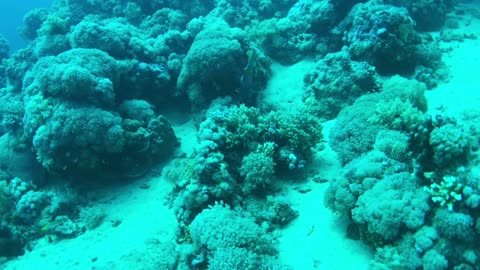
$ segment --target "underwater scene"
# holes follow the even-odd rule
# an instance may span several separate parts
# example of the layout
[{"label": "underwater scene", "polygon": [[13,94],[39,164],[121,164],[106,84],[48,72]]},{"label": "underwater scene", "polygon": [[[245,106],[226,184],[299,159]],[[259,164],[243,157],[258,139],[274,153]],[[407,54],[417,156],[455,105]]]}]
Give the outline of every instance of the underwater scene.
[{"label": "underwater scene", "polygon": [[11,16],[16,5],[6,1],[0,9],[0,200],[0,269],[15,270],[332,270],[480,270],[480,0],[64,0],[53,0],[26,8],[19,16],[18,27]]}]

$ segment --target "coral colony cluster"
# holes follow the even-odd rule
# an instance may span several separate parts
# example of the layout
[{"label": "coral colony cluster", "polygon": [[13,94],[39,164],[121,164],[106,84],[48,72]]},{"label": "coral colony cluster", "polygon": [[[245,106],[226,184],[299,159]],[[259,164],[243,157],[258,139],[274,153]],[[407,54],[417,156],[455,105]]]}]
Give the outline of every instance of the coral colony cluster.
[{"label": "coral colony cluster", "polygon": [[[148,176],[151,170],[168,160],[162,176],[173,185],[169,204],[178,221],[176,248],[169,250],[158,269],[298,269],[278,259],[278,240],[274,234],[299,215],[283,192],[323,173],[315,169],[312,161],[327,143],[337,154],[343,169],[329,180],[325,201],[317,201],[349,220],[347,237],[365,242],[375,252],[371,269],[475,270],[480,268],[480,172],[477,155],[480,135],[480,114],[451,113],[429,110],[425,92],[446,80],[441,50],[428,31],[439,31],[459,3],[454,0],[277,0],[198,0],[194,1],[132,0],[56,0],[50,9],[36,9],[26,14],[20,33],[29,42],[26,47],[10,54],[7,41],[0,37],[0,147],[0,256],[10,259],[20,256],[40,237],[55,239],[74,238],[102,224],[102,214],[93,211],[82,191],[117,182]],[[272,62],[288,66],[306,59],[314,62],[304,73],[301,105],[286,111],[265,104],[265,89],[272,76]],[[172,111],[189,114],[196,127],[196,142],[191,153],[181,154]],[[322,132],[323,122],[336,119],[326,139]]]}]

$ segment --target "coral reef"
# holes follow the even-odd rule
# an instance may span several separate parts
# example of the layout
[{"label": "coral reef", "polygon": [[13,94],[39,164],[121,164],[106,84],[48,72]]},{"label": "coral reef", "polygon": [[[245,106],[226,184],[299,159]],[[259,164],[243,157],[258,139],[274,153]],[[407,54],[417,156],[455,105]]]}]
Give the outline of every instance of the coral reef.
[{"label": "coral reef", "polygon": [[225,104],[226,100],[217,100],[206,113],[205,118],[199,125],[199,129],[197,134],[198,142],[192,156],[188,158],[187,164],[191,164],[190,173],[182,178],[170,175],[177,179],[178,197],[172,201],[178,217],[183,221],[188,223],[199,210],[216,201],[223,201],[233,205],[242,197],[247,197],[253,194],[264,196],[269,193],[278,178],[290,176],[301,177],[312,160],[316,145],[320,143],[322,137],[320,122],[308,113],[302,114],[284,114],[274,111],[263,115],[258,108]]},{"label": "coral reef", "polygon": [[[452,10],[454,5],[454,1],[450,0],[441,0],[436,2],[425,0],[418,1],[400,0],[386,0],[384,3],[407,8],[413,19],[415,20],[417,28],[422,31],[431,31],[440,28],[445,22],[447,13]],[[435,20],[429,19],[430,18],[435,18]]]},{"label": "coral reef", "polygon": [[340,110],[347,106],[352,104],[357,98],[364,94],[374,92],[378,90],[377,79],[374,67],[365,62],[352,61],[347,51],[343,49],[341,52],[331,53],[327,54],[324,58],[316,62],[314,68],[305,75],[304,81],[306,89],[303,99],[308,107],[314,114],[324,118],[329,119],[336,117]]},{"label": "coral reef", "polygon": [[241,266],[247,269],[290,269],[282,265],[272,256],[276,253],[273,237],[266,232],[265,229],[257,225],[254,221],[253,217],[246,212],[239,211],[220,204],[216,204],[198,214],[189,227],[192,240],[198,251],[191,263],[195,267],[206,264],[208,264],[208,269],[222,269]]},{"label": "coral reef", "polygon": [[[26,248],[35,248],[34,241],[45,236],[51,241],[74,238],[101,225],[107,214],[95,204],[98,194],[89,194],[100,186],[109,191],[109,182],[129,189],[122,181],[164,173],[155,183],[167,180],[172,188],[168,202],[178,225],[168,242],[147,242],[148,251],[127,250],[122,256],[146,262],[145,269],[293,269],[278,259],[277,231],[302,214],[292,200],[293,182],[298,193],[309,192],[309,175],[322,175],[337,156],[342,169],[329,180],[324,203],[348,222],[348,237],[360,239],[375,250],[371,269],[479,269],[480,197],[478,158],[480,131],[479,111],[448,113],[441,107],[429,108],[425,93],[445,78],[442,67],[445,37],[425,32],[442,28],[458,1],[360,0],[212,0],[174,1],[154,0],[56,0],[50,9],[38,8],[26,14],[19,32],[27,42],[26,47],[11,53],[5,37],[0,38],[0,257],[19,257]],[[303,74],[276,94],[301,100],[287,100],[287,106],[300,105],[290,111],[278,111],[263,103],[276,88],[271,82],[284,66],[298,63]],[[99,268],[137,269],[119,262],[100,262]],[[322,139],[325,120],[334,120],[330,124],[328,143]],[[326,142],[338,154],[320,158]],[[464,10],[459,8],[454,15],[461,16]],[[190,135],[186,128],[190,125],[195,129]],[[176,131],[186,140],[178,140]]]},{"label": "coral reef", "polygon": [[8,42],[6,38],[2,35],[0,35],[0,61],[8,57],[10,52],[10,47]]}]

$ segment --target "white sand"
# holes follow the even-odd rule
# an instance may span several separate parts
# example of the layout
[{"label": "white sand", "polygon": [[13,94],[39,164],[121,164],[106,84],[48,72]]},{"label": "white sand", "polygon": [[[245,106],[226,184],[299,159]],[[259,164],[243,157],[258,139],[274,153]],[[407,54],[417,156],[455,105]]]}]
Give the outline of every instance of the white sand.
[{"label": "white sand", "polygon": [[272,63],[272,76],[268,83],[266,88],[262,93],[262,106],[280,111],[293,111],[303,107],[302,99],[304,82],[303,80],[304,74],[312,68],[314,61],[309,59],[298,62],[291,66],[286,66],[276,63]]},{"label": "white sand", "polygon": [[441,43],[442,48],[452,49],[450,51],[443,54],[443,60],[447,66],[450,74],[451,79],[446,83],[442,83],[436,88],[426,93],[430,110],[443,110],[453,113],[463,112],[471,108],[480,108],[480,20],[467,17],[461,17],[460,25],[461,29],[449,30],[457,33],[470,35],[471,34],[476,35],[476,39],[466,39],[462,42],[457,42]]},{"label": "white sand", "polygon": [[[295,209],[299,209],[300,214],[298,218],[292,221],[282,232],[280,251],[280,258],[300,270],[326,269],[359,270],[367,269],[372,256],[372,250],[360,241],[351,240],[346,238],[346,220],[331,211],[324,206],[324,195],[329,183],[317,183],[310,181],[306,183],[298,183],[303,188],[310,188],[311,192],[301,193],[293,188],[288,195]],[[316,155],[314,167],[327,179],[339,174],[341,166],[334,151],[328,146]],[[324,124],[324,137],[328,139],[328,133],[333,121]]]},{"label": "white sand", "polygon": [[[173,241],[176,224],[176,220],[171,211],[163,205],[164,199],[170,188],[166,181],[159,179],[152,179],[148,181],[150,189],[144,190],[138,186],[145,181],[140,181],[114,189],[100,191],[99,195],[105,203],[98,204],[107,212],[106,221],[99,227],[83,234],[76,238],[63,240],[55,243],[47,243],[46,238],[35,243],[33,251],[27,253],[23,256],[11,261],[5,265],[5,269],[16,269],[21,270],[25,269],[54,270],[77,269],[81,270],[94,269],[141,269],[130,267],[138,265],[138,261],[128,261],[128,255],[132,253],[139,255],[148,253],[146,243],[158,241],[163,242]],[[116,228],[112,226],[113,219],[122,221]]]}]

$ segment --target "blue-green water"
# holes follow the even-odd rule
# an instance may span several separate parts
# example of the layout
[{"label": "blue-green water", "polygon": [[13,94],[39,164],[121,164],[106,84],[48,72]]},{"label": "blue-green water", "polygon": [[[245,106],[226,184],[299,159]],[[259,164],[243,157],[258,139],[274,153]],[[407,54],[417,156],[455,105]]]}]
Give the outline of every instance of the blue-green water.
[{"label": "blue-green water", "polygon": [[25,46],[26,43],[18,33],[18,29],[22,24],[24,15],[29,11],[35,8],[46,8],[50,7],[52,0],[46,0],[30,1],[22,0],[20,1],[0,1],[0,14],[1,16],[0,33],[9,41],[11,50],[12,52]]}]

